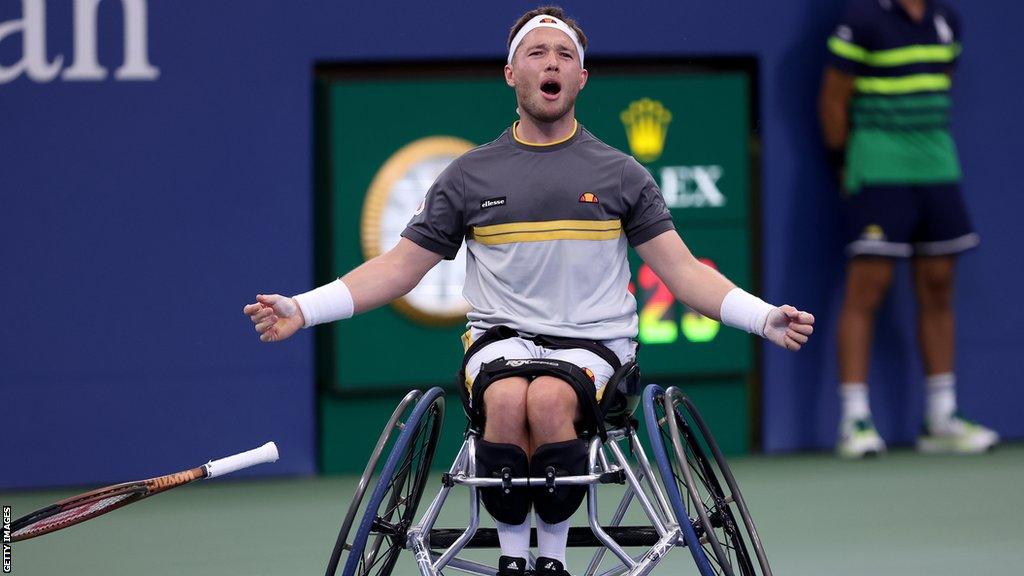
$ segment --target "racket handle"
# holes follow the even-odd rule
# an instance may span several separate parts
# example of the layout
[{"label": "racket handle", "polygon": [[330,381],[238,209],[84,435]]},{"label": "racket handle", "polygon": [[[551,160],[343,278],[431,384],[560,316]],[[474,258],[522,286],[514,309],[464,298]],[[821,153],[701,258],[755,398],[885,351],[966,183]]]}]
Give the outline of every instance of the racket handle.
[{"label": "racket handle", "polygon": [[204,466],[207,472],[207,478],[213,478],[234,472],[241,469],[263,463],[278,461],[278,451],[274,442],[269,442],[258,448],[220,459],[211,461]]}]

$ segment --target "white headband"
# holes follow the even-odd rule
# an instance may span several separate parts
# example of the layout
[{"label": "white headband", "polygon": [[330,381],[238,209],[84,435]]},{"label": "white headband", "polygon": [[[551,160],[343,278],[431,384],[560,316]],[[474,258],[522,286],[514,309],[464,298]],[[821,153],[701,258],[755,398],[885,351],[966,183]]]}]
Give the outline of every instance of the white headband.
[{"label": "white headband", "polygon": [[571,39],[575,46],[580,59],[580,66],[583,67],[584,57],[584,51],[577,35],[575,31],[558,18],[545,14],[540,14],[528,21],[517,33],[514,37],[510,45],[507,63],[511,64],[516,50],[521,42],[530,31],[540,27],[547,27],[556,29],[562,31]]}]

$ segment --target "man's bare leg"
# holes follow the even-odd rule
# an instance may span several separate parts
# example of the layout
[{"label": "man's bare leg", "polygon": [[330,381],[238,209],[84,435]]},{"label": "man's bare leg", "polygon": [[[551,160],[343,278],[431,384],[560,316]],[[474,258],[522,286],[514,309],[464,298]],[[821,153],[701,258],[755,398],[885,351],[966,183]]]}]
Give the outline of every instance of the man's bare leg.
[{"label": "man's bare leg", "polygon": [[[571,441],[583,442],[578,440],[574,424],[579,414],[578,398],[574,390],[566,382],[554,377],[543,376],[536,379],[529,386],[527,405],[527,412],[530,432],[531,454],[537,453],[540,459],[538,448]],[[567,519],[553,523],[545,522],[535,510],[538,538],[538,557],[544,559],[538,567],[538,574],[548,575],[564,569],[566,544],[569,527],[571,520]],[[532,477],[540,474],[531,466]],[[557,560],[559,564],[550,563],[546,559]]]},{"label": "man's bare leg", "polygon": [[926,375],[926,432],[918,440],[918,449],[925,452],[975,453],[986,451],[998,444],[999,436],[995,431],[961,417],[957,414],[956,381],[954,370],[955,330],[955,317],[953,301],[956,256],[921,257],[913,261],[915,290],[919,306],[918,334]]},{"label": "man's bare leg", "polygon": [[913,262],[913,277],[918,306],[918,335],[926,376],[926,422],[942,423],[951,418],[956,410],[955,378],[954,373],[955,317],[953,306],[955,267],[955,256],[917,257]]},{"label": "man's bare leg", "polygon": [[844,301],[839,320],[838,345],[840,381],[844,383],[866,383],[876,313],[887,293],[893,277],[894,261],[886,258],[863,257],[851,259],[847,267],[847,277]]},{"label": "man's bare leg", "polygon": [[915,289],[919,309],[918,318],[918,334],[926,375],[932,375],[953,372],[954,362],[955,319],[953,304],[955,267],[955,257],[950,256],[915,258],[912,264]]},{"label": "man's bare leg", "polygon": [[500,380],[488,386],[484,393],[484,404],[486,416],[484,439],[491,442],[517,445],[529,454],[530,450],[527,416],[527,401],[528,383],[526,379],[521,377],[513,377]]},{"label": "man's bare leg", "polygon": [[[494,382],[484,391],[484,405],[486,420],[483,440],[497,444],[509,444],[518,446],[525,455],[530,453],[530,441],[527,418],[527,403],[528,381],[521,377],[513,377]],[[521,562],[523,566],[517,566],[511,573],[515,573],[525,568],[525,560],[529,553],[530,539],[530,520],[528,512],[524,522],[512,524],[495,519],[503,558],[498,563]],[[528,465],[523,471],[528,475]]]},{"label": "man's bare leg", "polygon": [[892,280],[894,263],[891,259],[876,257],[863,257],[850,260],[847,267],[846,290],[838,327],[838,349],[840,377],[840,394],[842,402],[838,451],[843,457],[859,457],[884,451],[884,443],[871,424],[867,385],[867,375],[876,314],[887,293]]},{"label": "man's bare leg", "polygon": [[579,409],[576,393],[569,384],[555,377],[543,376],[537,378],[530,384],[527,394],[527,414],[531,444],[531,451],[544,444],[571,440],[577,437],[574,425]]}]

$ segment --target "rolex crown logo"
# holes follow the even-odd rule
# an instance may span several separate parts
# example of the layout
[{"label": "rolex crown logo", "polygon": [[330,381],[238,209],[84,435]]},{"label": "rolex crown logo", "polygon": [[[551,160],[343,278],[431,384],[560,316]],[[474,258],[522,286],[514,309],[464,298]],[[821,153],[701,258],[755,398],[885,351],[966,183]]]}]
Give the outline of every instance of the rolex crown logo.
[{"label": "rolex crown logo", "polygon": [[620,118],[626,130],[629,146],[633,155],[642,163],[649,163],[659,158],[663,152],[668,126],[671,122],[672,116],[671,112],[665,108],[661,102],[646,97],[631,103],[628,108],[621,113]]}]

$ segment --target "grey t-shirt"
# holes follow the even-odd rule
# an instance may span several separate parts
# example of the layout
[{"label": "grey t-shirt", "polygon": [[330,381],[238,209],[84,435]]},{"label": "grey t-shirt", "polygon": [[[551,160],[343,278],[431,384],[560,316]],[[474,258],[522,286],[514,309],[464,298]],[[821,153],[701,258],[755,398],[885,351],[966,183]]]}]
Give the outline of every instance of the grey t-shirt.
[{"label": "grey t-shirt", "polygon": [[429,189],[422,209],[413,217],[402,236],[446,258],[453,259],[464,240],[467,246],[467,271],[463,294],[472,309],[468,314],[469,326],[484,329],[503,323],[523,333],[602,340],[637,336],[636,301],[627,289],[630,277],[626,242],[636,246],[674,227],[659,189],[648,172],[631,157],[601,142],[579,125],[570,138],[558,143],[538,147],[517,140],[510,128],[492,142],[471,150],[451,163]]}]

